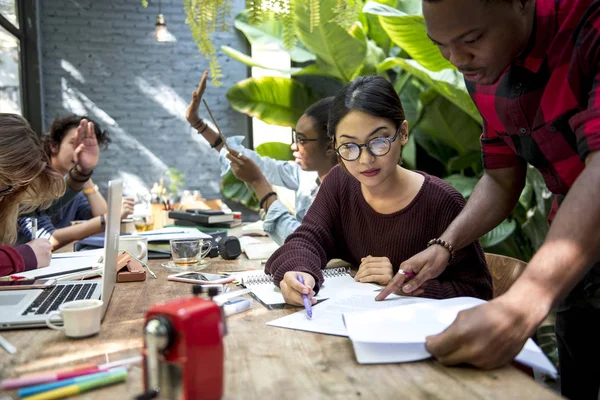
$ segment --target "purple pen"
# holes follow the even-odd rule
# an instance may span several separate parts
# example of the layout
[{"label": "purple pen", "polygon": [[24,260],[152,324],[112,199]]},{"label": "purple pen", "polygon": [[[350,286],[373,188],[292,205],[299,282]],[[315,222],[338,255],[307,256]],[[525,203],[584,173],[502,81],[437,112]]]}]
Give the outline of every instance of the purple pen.
[{"label": "purple pen", "polygon": [[[310,319],[312,319],[312,312],[311,303],[307,295],[306,294],[302,294],[303,301],[307,316]],[[304,281],[302,276],[301,275],[297,275],[297,279],[300,283],[304,285]]]}]

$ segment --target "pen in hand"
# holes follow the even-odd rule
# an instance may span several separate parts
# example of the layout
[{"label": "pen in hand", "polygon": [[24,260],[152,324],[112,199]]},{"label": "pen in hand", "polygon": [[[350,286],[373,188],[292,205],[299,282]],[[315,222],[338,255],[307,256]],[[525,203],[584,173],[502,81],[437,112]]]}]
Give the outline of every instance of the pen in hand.
[{"label": "pen in hand", "polygon": [[[308,318],[312,320],[312,313],[311,302],[306,294],[301,294],[306,312]],[[297,279],[300,283],[304,285],[304,281],[302,276],[301,275],[297,275]]]}]

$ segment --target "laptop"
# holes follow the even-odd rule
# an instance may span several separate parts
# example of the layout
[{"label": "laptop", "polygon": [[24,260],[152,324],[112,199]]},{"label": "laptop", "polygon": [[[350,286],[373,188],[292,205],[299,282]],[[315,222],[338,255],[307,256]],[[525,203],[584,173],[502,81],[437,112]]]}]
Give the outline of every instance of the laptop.
[{"label": "laptop", "polygon": [[52,311],[57,310],[59,306],[65,302],[82,299],[103,299],[102,320],[106,312],[116,280],[116,270],[120,230],[120,215],[123,181],[119,180],[109,181],[108,190],[108,211],[106,220],[105,241],[103,272],[101,280],[77,281],[60,281],[50,288],[43,289],[0,291],[0,330],[36,327],[46,327],[46,317]]}]

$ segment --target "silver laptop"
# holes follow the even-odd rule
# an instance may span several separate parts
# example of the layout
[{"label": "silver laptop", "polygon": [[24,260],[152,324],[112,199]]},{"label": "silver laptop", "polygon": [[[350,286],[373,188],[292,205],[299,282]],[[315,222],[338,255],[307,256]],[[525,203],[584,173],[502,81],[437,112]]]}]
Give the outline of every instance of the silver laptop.
[{"label": "silver laptop", "polygon": [[[65,302],[82,299],[103,299],[102,319],[103,319],[109,303],[116,280],[116,270],[120,230],[120,220],[123,180],[114,180],[109,182],[108,197],[108,209],[104,241],[105,247],[102,280],[78,281],[61,281],[48,289],[18,290],[4,291],[0,292],[0,330],[34,327],[45,327],[47,314],[56,309]],[[40,274],[43,274],[43,269],[40,269]]]}]

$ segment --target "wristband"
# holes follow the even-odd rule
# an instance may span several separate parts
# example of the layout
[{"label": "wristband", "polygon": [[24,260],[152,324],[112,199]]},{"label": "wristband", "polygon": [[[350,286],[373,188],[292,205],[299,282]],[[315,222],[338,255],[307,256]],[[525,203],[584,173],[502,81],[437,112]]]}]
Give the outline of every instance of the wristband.
[{"label": "wristband", "polygon": [[264,204],[268,198],[274,195],[275,195],[276,197],[277,193],[272,191],[272,192],[267,193],[260,201],[259,204],[259,208],[263,209]]}]

